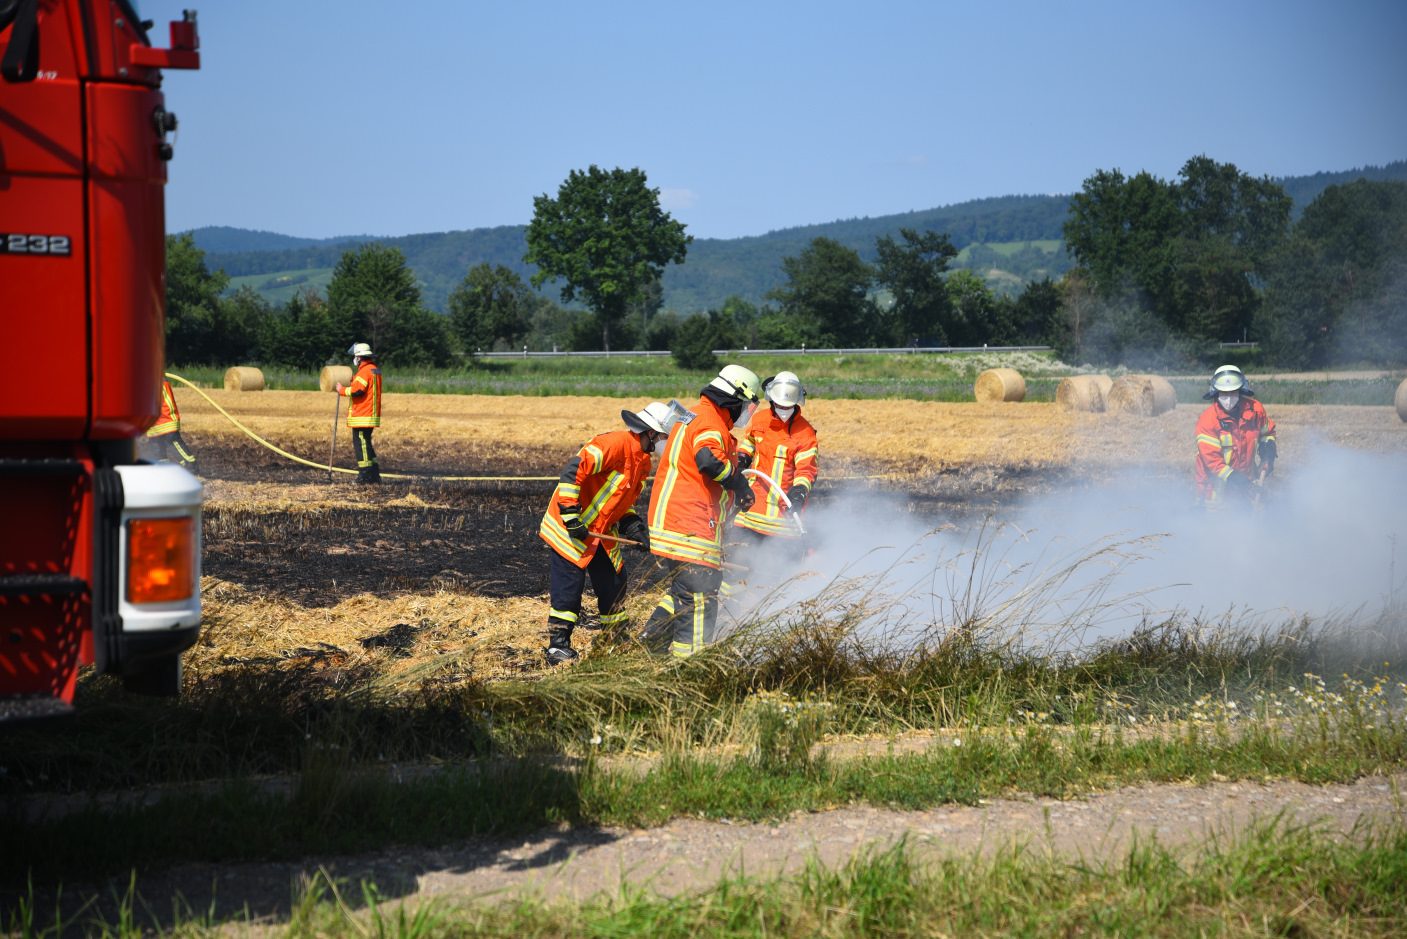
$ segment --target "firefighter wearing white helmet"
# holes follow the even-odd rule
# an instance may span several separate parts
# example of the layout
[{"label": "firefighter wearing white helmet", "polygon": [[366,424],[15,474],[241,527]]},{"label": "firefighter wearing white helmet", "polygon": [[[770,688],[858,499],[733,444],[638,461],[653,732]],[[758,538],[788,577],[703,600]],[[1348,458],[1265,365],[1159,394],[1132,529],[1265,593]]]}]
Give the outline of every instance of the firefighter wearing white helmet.
[{"label": "firefighter wearing white helmet", "polygon": [[1207,508],[1216,509],[1228,505],[1251,506],[1266,475],[1272,472],[1277,455],[1275,426],[1254,394],[1241,370],[1233,365],[1223,365],[1214,372],[1204,399],[1212,402],[1199,418],[1196,427],[1197,460],[1193,476],[1199,497]]},{"label": "firefighter wearing white helmet", "polygon": [[[734,523],[737,534],[745,544],[755,547],[770,542],[775,546],[789,545],[799,548],[802,533],[800,517],[818,474],[818,441],[815,429],[801,413],[805,400],[805,390],[795,372],[784,371],[764,381],[764,392],[770,406],[757,410],[739,446],[740,451],[753,457],[755,468],[769,477],[770,482],[753,476],[751,484],[756,501],[751,509],[739,513]],[[787,551],[788,555],[798,556],[798,551]]]},{"label": "firefighter wearing white helmet", "polygon": [[551,549],[549,580],[551,603],[548,619],[549,642],[546,652],[550,665],[578,658],[571,646],[571,635],[581,615],[581,602],[587,576],[592,580],[602,627],[616,632],[627,627],[623,604],[627,579],[620,543],[598,537],[602,535],[633,540],[641,552],[649,551],[649,530],[633,509],[651,469],[651,454],[666,440],[672,426],[689,413],[675,402],[668,406],[655,401],[639,412],[620,411],[626,429],[593,436],[565,466],[540,526],[540,535]]},{"label": "firefighter wearing white helmet", "polygon": [[673,429],[656,475],[649,508],[649,535],[652,552],[663,560],[672,575],[669,593],[654,610],[641,638],[659,652],[666,645],[674,656],[689,656],[714,640],[722,572],[725,519],[730,506],[745,511],[755,500],[744,470],[751,466],[751,457],[738,452],[732,429],[747,424],[761,397],[761,383],[755,373],[739,365],[728,365],[705,387],[691,417]]},{"label": "firefighter wearing white helmet", "polygon": [[382,381],[381,373],[375,362],[375,356],[369,344],[358,342],[347,350],[352,357],[354,375],[350,384],[335,383],[335,391],[350,398],[346,425],[351,429],[358,465],[357,483],[365,485],[380,484],[380,466],[372,441],[373,431],[380,426]]}]

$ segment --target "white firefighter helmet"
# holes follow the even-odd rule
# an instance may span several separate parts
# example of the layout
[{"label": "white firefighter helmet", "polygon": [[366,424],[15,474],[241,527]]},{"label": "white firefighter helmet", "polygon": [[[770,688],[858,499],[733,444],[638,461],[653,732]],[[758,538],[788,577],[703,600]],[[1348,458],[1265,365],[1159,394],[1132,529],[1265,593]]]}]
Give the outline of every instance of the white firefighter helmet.
[{"label": "white firefighter helmet", "polygon": [[709,386],[733,395],[742,402],[756,404],[761,398],[761,381],[753,371],[738,365],[725,365]]},{"label": "white firefighter helmet", "polygon": [[1254,392],[1250,388],[1241,369],[1233,365],[1223,365],[1215,370],[1211,380],[1208,392],[1204,396],[1204,400],[1210,400],[1220,394],[1238,393],[1243,395],[1254,396]]},{"label": "white firefighter helmet", "polygon": [[630,430],[636,433],[643,433],[647,431],[652,431],[663,434],[668,434],[670,424],[676,419],[672,415],[669,407],[659,402],[653,402],[637,413],[626,410],[621,411],[622,419]]},{"label": "white firefighter helmet", "polygon": [[795,373],[788,371],[780,372],[764,386],[765,395],[771,403],[779,407],[789,408],[804,404],[806,392]]},{"label": "white firefighter helmet", "polygon": [[348,353],[354,357],[369,357],[373,355],[372,349],[369,344],[362,342],[358,342],[349,348]]}]

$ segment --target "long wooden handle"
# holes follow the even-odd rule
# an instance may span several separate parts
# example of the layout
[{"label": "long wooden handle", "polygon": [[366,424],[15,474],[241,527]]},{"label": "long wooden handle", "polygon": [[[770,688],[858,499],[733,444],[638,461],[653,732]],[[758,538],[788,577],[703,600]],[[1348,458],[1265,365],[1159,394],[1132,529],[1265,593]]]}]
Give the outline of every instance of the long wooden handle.
[{"label": "long wooden handle", "polygon": [[620,537],[603,534],[593,534],[589,536],[600,540],[636,546],[643,546],[641,542]]}]

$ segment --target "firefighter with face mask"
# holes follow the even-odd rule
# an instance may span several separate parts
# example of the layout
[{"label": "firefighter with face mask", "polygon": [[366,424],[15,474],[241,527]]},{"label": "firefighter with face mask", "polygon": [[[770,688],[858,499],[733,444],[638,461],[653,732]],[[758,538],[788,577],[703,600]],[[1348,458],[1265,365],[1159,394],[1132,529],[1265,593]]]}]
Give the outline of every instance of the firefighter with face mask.
[{"label": "firefighter with face mask", "polygon": [[651,468],[651,454],[661,447],[672,425],[684,411],[655,402],[639,412],[620,412],[627,429],[595,435],[565,466],[540,527],[540,535],[551,549],[548,662],[555,665],[578,658],[569,641],[581,614],[581,600],[587,575],[592,579],[602,626],[610,631],[625,627],[626,615],[622,608],[627,580],[620,543],[600,540],[597,535],[612,535],[639,542],[638,550],[647,552],[651,546],[646,524],[632,510]]},{"label": "firefighter with face mask", "polygon": [[347,351],[352,355],[354,375],[350,384],[335,383],[335,391],[350,398],[346,424],[352,432],[358,467],[357,483],[364,485],[380,484],[379,463],[372,442],[373,431],[380,426],[382,382],[381,373],[375,362],[375,356],[367,343],[356,343]]},{"label": "firefighter with face mask", "polygon": [[738,453],[732,427],[746,426],[760,398],[761,384],[755,373],[738,365],[727,365],[703,391],[694,415],[673,429],[655,478],[649,509],[649,534],[652,552],[663,559],[673,575],[669,593],[652,614],[641,639],[659,652],[667,641],[674,656],[688,656],[713,641],[718,611],[718,594],[722,579],[723,531],[730,504],[745,512],[755,500],[744,470],[751,466],[751,457]]},{"label": "firefighter with face mask", "polygon": [[[774,539],[788,539],[799,548],[802,533],[791,513],[801,514],[818,473],[818,444],[815,429],[800,412],[805,400],[805,391],[795,373],[784,371],[762,383],[769,406],[756,410],[738,450],[753,457],[753,468],[769,476],[778,489],[758,477],[750,477],[755,502],[751,508],[736,515],[734,534],[752,548]],[[789,510],[781,492],[791,501]]]},{"label": "firefighter with face mask", "polygon": [[180,417],[173,390],[168,380],[163,379],[161,390],[161,406],[157,422],[147,432],[147,438],[160,449],[159,462],[176,462],[183,467],[191,467],[195,462],[195,457],[180,433]]},{"label": "firefighter with face mask", "polygon": [[1195,469],[1195,482],[1199,497],[1207,508],[1216,509],[1228,504],[1250,505],[1259,490],[1258,485],[1265,475],[1273,471],[1277,454],[1275,426],[1247,383],[1244,374],[1235,366],[1227,365],[1216,369],[1204,399],[1213,401],[1199,418],[1196,427],[1197,461]]}]

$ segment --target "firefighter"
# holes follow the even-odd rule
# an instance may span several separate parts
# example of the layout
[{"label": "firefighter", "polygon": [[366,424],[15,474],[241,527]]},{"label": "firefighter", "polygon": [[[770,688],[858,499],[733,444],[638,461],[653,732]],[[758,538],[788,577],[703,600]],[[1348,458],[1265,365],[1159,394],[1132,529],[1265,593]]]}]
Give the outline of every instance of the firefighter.
[{"label": "firefighter", "polygon": [[1226,364],[1215,371],[1204,399],[1213,401],[1198,419],[1196,426],[1197,460],[1195,470],[1195,482],[1199,497],[1207,508],[1216,509],[1227,504],[1251,505],[1265,476],[1273,471],[1277,454],[1275,426],[1247,383],[1241,369]]},{"label": "firefighter", "polygon": [[[750,510],[737,513],[734,535],[740,537],[750,549],[774,539],[787,539],[794,549],[799,549],[801,532],[790,513],[802,513],[818,472],[818,445],[816,431],[800,412],[805,400],[805,391],[795,373],[784,371],[763,382],[764,394],[769,403],[768,408],[758,408],[739,447],[739,451],[752,457],[754,467],[771,478],[791,502],[791,511],[787,509],[777,490],[761,479],[751,476],[751,488],[756,501]],[[799,550],[785,552],[794,558],[799,557]]]},{"label": "firefighter", "polygon": [[380,426],[381,410],[382,377],[370,345],[356,342],[348,351],[352,356],[354,376],[350,384],[335,383],[335,391],[350,398],[346,424],[352,432],[358,468],[357,484],[376,485],[381,482],[379,464],[372,441],[373,430]]},{"label": "firefighter", "polygon": [[671,424],[682,411],[654,401],[640,412],[621,411],[627,429],[595,435],[566,465],[540,526],[540,535],[552,550],[550,562],[550,594],[548,662],[554,665],[578,658],[569,641],[579,619],[586,576],[590,575],[603,628],[614,630],[625,627],[627,615],[622,608],[627,580],[620,544],[595,538],[601,533],[638,541],[638,551],[650,551],[648,527],[633,510],[651,468],[651,455],[667,437]]},{"label": "firefighter", "polygon": [[760,382],[755,373],[738,365],[727,365],[702,392],[695,415],[674,428],[656,475],[649,508],[649,535],[652,553],[664,559],[673,576],[668,594],[654,610],[641,639],[658,652],[671,637],[670,652],[676,656],[688,656],[713,641],[722,575],[723,531],[730,502],[740,510],[749,509],[755,500],[743,471],[751,466],[751,456],[738,453],[732,432],[733,426],[746,426],[760,398]]},{"label": "firefighter", "polygon": [[181,467],[191,467],[195,462],[194,455],[180,434],[180,416],[172,388],[168,380],[163,379],[161,391],[161,408],[157,422],[147,432],[147,436],[158,448],[160,453],[159,462],[172,462],[172,456]]}]

